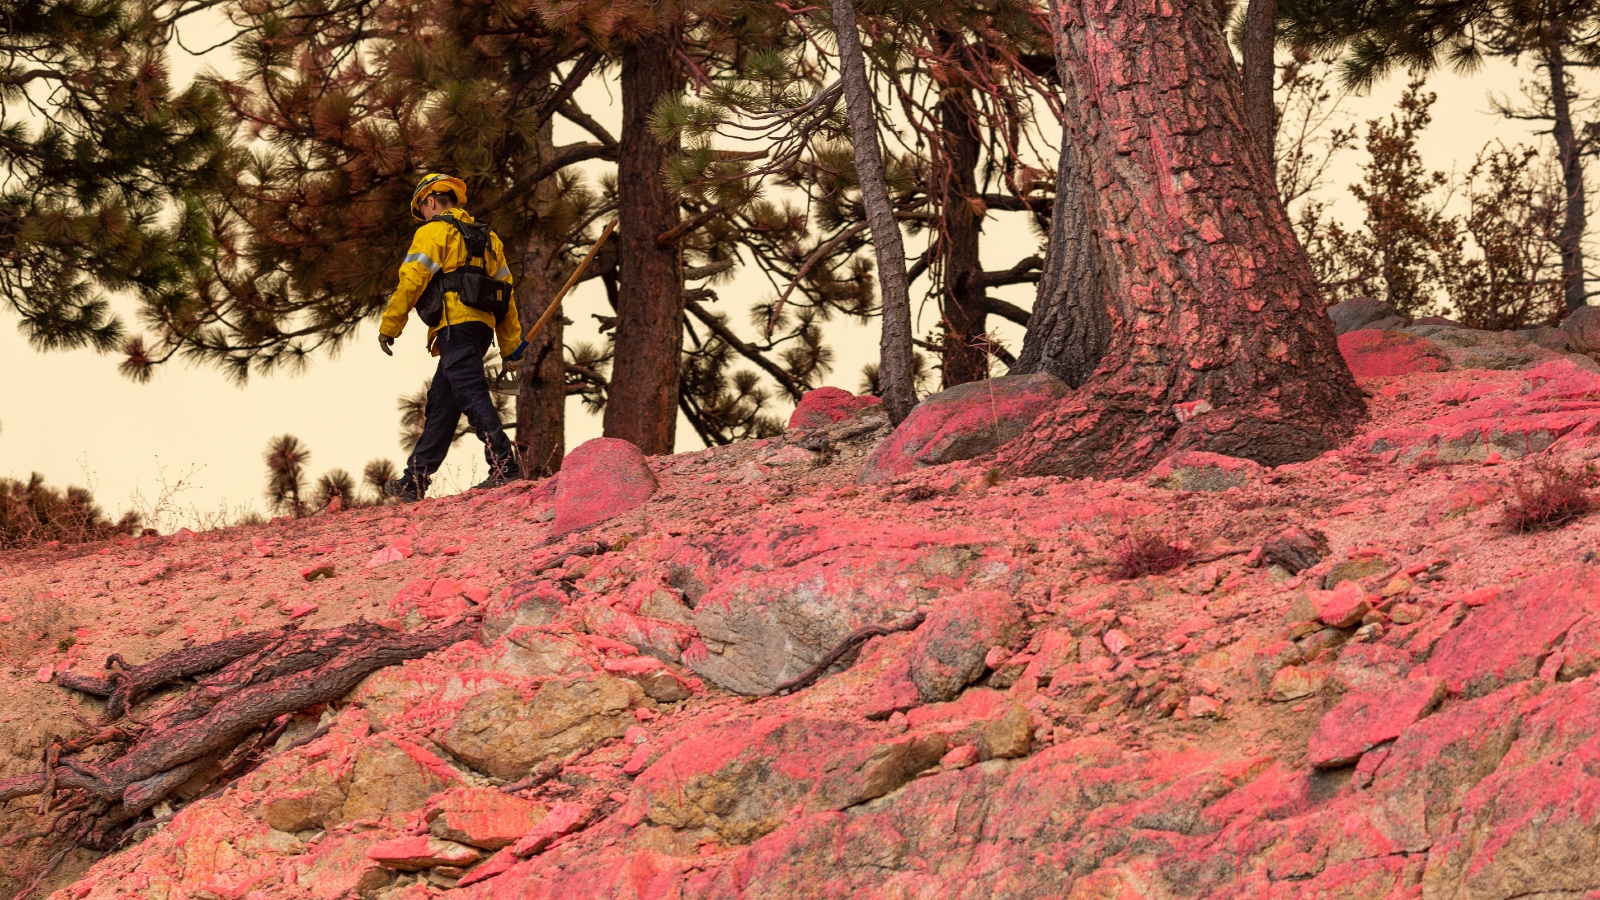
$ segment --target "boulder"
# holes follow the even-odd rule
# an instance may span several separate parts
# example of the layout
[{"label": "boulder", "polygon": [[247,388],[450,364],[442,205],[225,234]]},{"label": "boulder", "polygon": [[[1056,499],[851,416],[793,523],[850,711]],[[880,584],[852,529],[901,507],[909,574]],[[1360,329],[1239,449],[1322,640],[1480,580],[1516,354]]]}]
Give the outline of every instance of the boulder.
[{"label": "boulder", "polygon": [[546,816],[547,809],[544,805],[503,793],[497,789],[478,787],[463,787],[448,791],[429,800],[424,818],[431,834],[437,838],[488,850],[496,850],[516,843]]},{"label": "boulder", "polygon": [[889,625],[907,620],[927,599],[966,587],[1015,589],[1022,570],[1004,554],[982,551],[993,536],[977,529],[948,530],[929,527],[927,523],[841,516],[828,510],[796,519],[780,513],[754,515],[747,534],[719,542],[717,565],[700,576],[713,585],[680,618],[701,638],[684,649],[682,660],[695,674],[722,689],[758,696],[807,671],[849,634],[867,625]]},{"label": "boulder", "polygon": [[437,736],[438,743],[456,757],[476,769],[500,778],[515,779],[526,775],[541,763],[622,735],[634,720],[628,712],[644,703],[643,691],[636,682],[602,675],[549,679],[538,686],[530,698],[512,687],[483,692],[466,701],[451,725]]},{"label": "boulder", "polygon": [[1566,353],[1574,349],[1571,338],[1566,331],[1558,327],[1548,326],[1538,326],[1529,328],[1520,329],[1518,333],[1522,335],[1533,344],[1558,353]]},{"label": "boulder", "polygon": [[976,457],[991,452],[1020,435],[1037,418],[1071,393],[1072,389],[1054,375],[1041,373],[997,378],[960,385],[934,395],[921,402],[869,459],[860,477],[863,483],[874,483],[903,476],[918,469]]},{"label": "boulder", "polygon": [[1247,484],[1262,471],[1262,466],[1250,460],[1200,451],[1182,451],[1164,458],[1149,474],[1149,483],[1153,486],[1179,491],[1198,492],[1222,491]]},{"label": "boulder", "polygon": [[1391,330],[1403,327],[1408,323],[1391,304],[1369,297],[1358,297],[1335,304],[1327,310],[1328,317],[1333,321],[1336,335],[1340,335],[1365,329]]},{"label": "boulder", "polygon": [[828,386],[815,389],[804,394],[788,421],[788,428],[793,429],[824,427],[852,417],[865,408],[881,404],[881,398],[870,395],[858,396],[840,388]]},{"label": "boulder", "polygon": [[1587,615],[1600,609],[1600,574],[1588,566],[1575,566],[1524,580],[1511,590],[1472,610],[1462,623],[1439,639],[1427,664],[1428,673],[1445,681],[1452,692],[1473,696],[1483,695],[1504,685],[1533,678],[1552,650]]},{"label": "boulder", "polygon": [[1339,350],[1356,378],[1391,377],[1424,372],[1439,372],[1448,370],[1451,366],[1447,355],[1428,340],[1396,331],[1358,330],[1340,335],[1338,339]]},{"label": "boulder", "polygon": [[[1525,335],[1519,332],[1482,330],[1454,327],[1439,327],[1423,335],[1446,355],[1454,369],[1511,370],[1526,369],[1561,358],[1561,354],[1534,343]],[[1410,330],[1414,335],[1431,326],[1418,326]]]},{"label": "boulder", "polygon": [[324,818],[323,827],[354,820],[390,817],[398,818],[422,807],[428,798],[454,784],[460,775],[436,755],[416,743],[394,735],[372,736],[355,754],[346,799],[335,820],[331,815]]},{"label": "boulder", "polygon": [[1393,740],[1435,706],[1445,696],[1445,684],[1440,678],[1421,677],[1394,681],[1386,688],[1348,693],[1322,720],[1311,739],[1308,751],[1310,764],[1315,768],[1334,768],[1350,764],[1377,745]]},{"label": "boulder", "polygon": [[1013,595],[998,590],[951,595],[939,605],[918,630],[912,651],[910,676],[921,697],[928,702],[950,701],[984,673],[989,652],[996,647],[1010,649],[1021,634],[1024,626],[1023,610]]},{"label": "boulder", "polygon": [[885,795],[912,780],[918,773],[937,765],[949,746],[941,733],[888,735],[879,728],[836,719],[786,715],[739,719],[686,737],[636,779],[631,809],[654,824],[681,829],[708,828],[729,843],[749,843],[792,820],[796,813],[842,810]]},{"label": "boulder", "polygon": [[583,443],[564,458],[555,493],[555,514],[553,533],[564,534],[622,515],[645,503],[657,490],[658,482],[646,464],[643,451],[627,441],[611,438],[596,438]]},{"label": "boulder", "polygon": [[1600,350],[1600,307],[1592,306],[1585,306],[1573,311],[1561,322],[1559,327],[1569,338],[1572,349],[1584,353],[1592,353]]}]

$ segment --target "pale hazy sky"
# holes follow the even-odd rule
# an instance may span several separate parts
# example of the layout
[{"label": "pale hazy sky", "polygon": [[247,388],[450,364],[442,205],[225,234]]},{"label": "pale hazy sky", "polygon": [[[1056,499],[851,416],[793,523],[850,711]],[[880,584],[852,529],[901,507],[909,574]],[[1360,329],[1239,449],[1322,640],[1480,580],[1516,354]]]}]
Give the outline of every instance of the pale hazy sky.
[{"label": "pale hazy sky", "polygon": [[[263,452],[271,436],[292,432],[310,449],[313,476],[336,466],[357,475],[368,460],[381,456],[404,462],[398,439],[397,398],[416,391],[435,365],[422,346],[423,329],[413,321],[389,358],[376,348],[373,322],[337,358],[318,357],[304,375],[257,377],[240,389],[210,368],[165,367],[146,385],[136,385],[116,373],[119,358],[85,351],[43,354],[30,349],[10,315],[0,315],[0,412],[0,475],[19,479],[40,471],[51,485],[88,486],[109,513],[153,506],[166,492],[171,505],[159,525],[165,530],[225,511],[229,519],[246,507],[265,512]],[[1499,61],[1471,78],[1438,73],[1429,84],[1439,95],[1434,124],[1420,142],[1425,162],[1435,169],[1464,171],[1485,141],[1498,137],[1509,143],[1532,140],[1527,123],[1509,122],[1493,114],[1486,95],[1512,93],[1529,73]],[[830,333],[837,363],[825,383],[856,391],[862,365],[876,358],[877,328],[836,323]],[[986,226],[985,266],[1009,268],[1036,239],[1018,215]],[[470,437],[454,447],[433,493],[454,493],[482,477],[481,445]],[[568,330],[568,341],[595,339],[593,313],[608,311],[600,284],[591,281],[566,299],[565,312],[578,324]],[[752,276],[716,288],[736,327],[744,328],[743,306],[764,299],[772,291],[764,279]],[[1345,186],[1357,179],[1361,151],[1346,152],[1331,172],[1327,194],[1341,218],[1356,220]],[[1388,113],[1404,85],[1400,75],[1347,104],[1353,121]],[[581,98],[587,109],[614,130],[621,117],[604,86],[590,85]],[[569,400],[567,449],[600,434],[600,424]],[[178,59],[180,78],[204,66],[230,69],[224,50],[202,60]],[[1022,305],[1031,305],[1031,287],[1012,287],[1001,295]],[[678,451],[699,449],[698,440],[686,426],[679,428]],[[998,330],[1013,350],[1020,346],[1021,330],[1004,323]],[[583,140],[582,134],[558,120],[558,141]],[[916,331],[925,333],[935,312],[926,312]],[[1600,76],[1589,74],[1587,88],[1600,87]],[[190,45],[206,45],[197,33]],[[181,482],[183,491],[163,491]]]}]

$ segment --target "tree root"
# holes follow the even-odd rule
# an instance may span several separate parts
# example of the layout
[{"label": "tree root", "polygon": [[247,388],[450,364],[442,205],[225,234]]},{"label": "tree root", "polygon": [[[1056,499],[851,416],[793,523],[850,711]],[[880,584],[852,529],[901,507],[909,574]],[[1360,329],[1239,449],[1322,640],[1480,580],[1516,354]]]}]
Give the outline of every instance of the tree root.
[{"label": "tree root", "polygon": [[[423,656],[477,635],[478,619],[471,618],[409,633],[365,622],[311,632],[288,628],[242,635],[202,647],[184,649],[137,667],[124,667],[105,680],[67,675],[56,678],[62,686],[113,699],[106,713],[125,717],[142,692],[180,678],[205,674],[190,692],[160,708],[143,729],[110,728],[68,742],[51,742],[44,772],[0,780],[0,802],[43,793],[40,810],[47,810],[58,790],[77,790],[98,802],[72,824],[60,818],[55,825],[83,847],[115,846],[119,831],[188,782],[230,780],[252,767],[283,731],[293,713],[340,699],[376,670]],[[93,746],[114,748],[93,761],[75,757]]]},{"label": "tree root", "polygon": [[913,630],[921,625],[925,618],[923,613],[919,612],[904,620],[888,625],[873,625],[860,628],[849,634],[812,667],[800,675],[774,688],[767,696],[779,696],[799,690],[812,684],[821,678],[827,671],[847,654],[858,648],[871,638],[898,632]]}]

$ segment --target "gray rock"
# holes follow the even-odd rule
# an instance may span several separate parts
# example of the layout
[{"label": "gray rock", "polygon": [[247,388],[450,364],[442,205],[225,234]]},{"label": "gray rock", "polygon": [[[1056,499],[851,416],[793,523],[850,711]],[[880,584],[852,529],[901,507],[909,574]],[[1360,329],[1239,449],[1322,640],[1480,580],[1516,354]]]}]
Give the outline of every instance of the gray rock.
[{"label": "gray rock", "polygon": [[1568,333],[1560,328],[1551,326],[1539,326],[1537,327],[1521,329],[1518,333],[1524,335],[1528,340],[1536,345],[1555,352],[1564,353],[1573,349],[1572,341]]},{"label": "gray rock", "polygon": [[[1450,358],[1453,367],[1460,369],[1501,370],[1516,370],[1527,369],[1561,357],[1559,353],[1547,349],[1534,343],[1524,333],[1504,331],[1487,331],[1463,328],[1441,327],[1424,336],[1442,349]],[[1436,326],[1419,326],[1429,328]]]},{"label": "gray rock", "polygon": [[1389,304],[1371,297],[1358,297],[1335,304],[1327,310],[1328,316],[1333,320],[1336,334],[1368,329],[1387,330],[1399,330],[1408,324],[1395,308]]},{"label": "gray rock", "polygon": [[1021,634],[1024,624],[1023,610],[1015,597],[999,590],[954,595],[948,598],[932,613],[918,631],[911,657],[911,679],[926,702],[941,702],[953,699],[967,686],[982,676],[990,650],[996,647],[1009,649]]},{"label": "gray rock", "polygon": [[1568,336],[1571,341],[1572,348],[1581,352],[1591,352],[1600,351],[1600,307],[1592,306],[1585,306],[1571,312],[1561,323],[1560,327]]}]

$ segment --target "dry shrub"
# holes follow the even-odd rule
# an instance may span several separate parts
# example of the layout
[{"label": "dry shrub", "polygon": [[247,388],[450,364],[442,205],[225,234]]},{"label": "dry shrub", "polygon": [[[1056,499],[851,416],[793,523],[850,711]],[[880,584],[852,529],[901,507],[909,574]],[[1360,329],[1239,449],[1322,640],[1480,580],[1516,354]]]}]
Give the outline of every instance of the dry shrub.
[{"label": "dry shrub", "polygon": [[1538,457],[1525,465],[1511,483],[1511,493],[1506,501],[1501,523],[1515,531],[1523,533],[1557,528],[1587,513],[1593,508],[1594,502],[1587,490],[1586,477],[1563,468],[1548,457]]},{"label": "dry shrub", "polygon": [[55,650],[61,642],[69,641],[73,629],[67,604],[45,592],[25,588],[12,595],[0,598],[0,661],[19,666],[40,650]]},{"label": "dry shrub", "polygon": [[116,523],[106,518],[88,490],[78,487],[58,490],[45,485],[41,475],[35,473],[25,482],[0,477],[0,549],[12,549],[36,546],[52,541],[79,543],[105,539],[117,534],[133,534],[139,531],[140,523],[137,514],[129,513]]},{"label": "dry shrub", "polygon": [[1120,579],[1133,579],[1151,575],[1165,574],[1181,567],[1195,555],[1194,545],[1173,529],[1153,529],[1141,524],[1134,524],[1114,535],[1111,548],[1111,566],[1113,575]]}]

